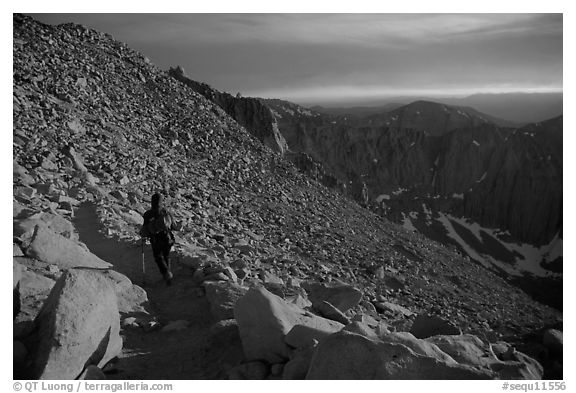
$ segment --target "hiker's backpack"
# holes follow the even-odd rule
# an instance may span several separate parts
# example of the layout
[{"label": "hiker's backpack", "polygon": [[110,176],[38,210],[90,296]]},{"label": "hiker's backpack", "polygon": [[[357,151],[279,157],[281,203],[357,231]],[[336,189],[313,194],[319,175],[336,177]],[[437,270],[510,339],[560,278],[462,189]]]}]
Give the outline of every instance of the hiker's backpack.
[{"label": "hiker's backpack", "polygon": [[170,215],[164,208],[156,215],[151,217],[146,227],[147,231],[153,236],[162,233],[169,233],[172,226],[172,220]]}]

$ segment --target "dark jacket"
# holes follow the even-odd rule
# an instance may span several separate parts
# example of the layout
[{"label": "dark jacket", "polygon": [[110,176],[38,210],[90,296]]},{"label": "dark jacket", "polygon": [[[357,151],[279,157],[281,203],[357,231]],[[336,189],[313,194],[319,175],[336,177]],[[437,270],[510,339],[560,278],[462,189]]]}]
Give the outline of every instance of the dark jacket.
[{"label": "dark jacket", "polygon": [[[172,231],[177,229],[175,222],[171,214],[164,208],[158,209],[151,209],[145,212],[143,216],[144,220],[140,233],[141,237],[147,237],[151,239],[151,241],[168,238],[170,243],[174,244],[174,236]],[[170,226],[165,232],[161,232],[156,234],[152,234],[148,229],[148,225],[153,217],[157,217],[162,214],[166,214],[170,219]]]}]

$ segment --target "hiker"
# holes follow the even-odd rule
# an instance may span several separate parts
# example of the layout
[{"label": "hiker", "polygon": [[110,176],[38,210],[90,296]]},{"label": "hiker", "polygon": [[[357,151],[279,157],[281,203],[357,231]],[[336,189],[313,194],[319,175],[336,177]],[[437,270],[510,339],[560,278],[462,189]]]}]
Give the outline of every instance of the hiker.
[{"label": "hiker", "polygon": [[171,270],[169,253],[171,248],[175,242],[175,240],[172,230],[176,230],[175,222],[170,214],[165,208],[163,202],[163,196],[159,193],[155,193],[151,199],[151,209],[144,213],[144,222],[141,229],[140,234],[143,238],[149,238],[151,243],[154,257],[156,263],[167,284],[171,285],[173,277]]}]

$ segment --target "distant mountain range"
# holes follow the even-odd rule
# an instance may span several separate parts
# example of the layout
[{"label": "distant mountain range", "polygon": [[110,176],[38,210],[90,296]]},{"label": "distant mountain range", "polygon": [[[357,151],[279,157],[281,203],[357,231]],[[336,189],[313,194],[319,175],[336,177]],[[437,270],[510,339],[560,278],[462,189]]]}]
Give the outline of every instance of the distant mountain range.
[{"label": "distant mountain range", "polygon": [[[358,106],[325,107],[316,105],[310,108],[320,113],[332,115],[347,115],[363,117],[388,112],[410,103],[421,100],[465,107],[471,107],[494,118],[506,121],[511,124],[520,125],[546,120],[561,115],[563,111],[563,93],[503,93],[501,94],[476,94],[461,98],[451,97],[396,97],[386,101]],[[496,124],[500,124],[497,120]]]}]

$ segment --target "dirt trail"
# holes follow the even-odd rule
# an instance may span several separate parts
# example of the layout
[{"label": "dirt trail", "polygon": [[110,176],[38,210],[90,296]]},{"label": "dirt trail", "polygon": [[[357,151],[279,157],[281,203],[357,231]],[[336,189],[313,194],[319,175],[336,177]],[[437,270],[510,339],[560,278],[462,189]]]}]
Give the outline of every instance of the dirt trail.
[{"label": "dirt trail", "polygon": [[[210,333],[209,328],[213,323],[206,298],[197,296],[198,287],[192,286],[192,270],[177,265],[177,258],[173,258],[173,270],[175,278],[171,287],[166,286],[153,259],[149,243],[145,248],[146,280],[145,288],[150,303],[146,305],[146,310],[164,326],[170,321],[185,320],[191,323],[187,329],[168,332],[157,331],[146,332],[141,328],[124,329],[121,333],[124,339],[124,348],[116,365],[117,373],[107,375],[112,379],[211,379],[221,377],[218,373],[221,357],[226,354],[216,354],[217,350],[210,346]],[[80,238],[95,255],[114,265],[114,269],[130,278],[134,284],[142,286],[141,253],[141,244],[104,236],[105,230],[97,217],[96,206],[84,203],[76,212],[74,222]]]}]

